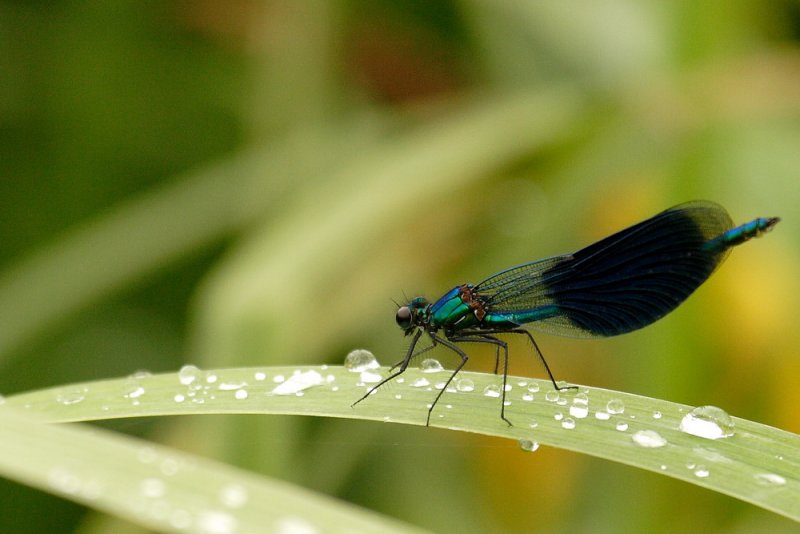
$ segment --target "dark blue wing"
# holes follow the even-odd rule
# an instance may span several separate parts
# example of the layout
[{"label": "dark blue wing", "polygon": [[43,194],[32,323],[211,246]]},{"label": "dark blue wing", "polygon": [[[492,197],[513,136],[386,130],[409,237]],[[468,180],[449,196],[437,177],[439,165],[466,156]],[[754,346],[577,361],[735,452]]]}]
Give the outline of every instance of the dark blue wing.
[{"label": "dark blue wing", "polygon": [[521,323],[527,322],[534,311],[543,307],[554,310],[550,316],[532,323],[532,327],[560,335],[584,337],[617,335],[644,327],[672,311],[705,281],[724,259],[729,251],[728,247],[704,248],[705,243],[732,228],[733,224],[724,208],[709,201],[695,201],[676,206],[593,244],[573,254],[555,257],[519,266],[496,274],[475,287],[490,313],[505,314],[520,318]]}]

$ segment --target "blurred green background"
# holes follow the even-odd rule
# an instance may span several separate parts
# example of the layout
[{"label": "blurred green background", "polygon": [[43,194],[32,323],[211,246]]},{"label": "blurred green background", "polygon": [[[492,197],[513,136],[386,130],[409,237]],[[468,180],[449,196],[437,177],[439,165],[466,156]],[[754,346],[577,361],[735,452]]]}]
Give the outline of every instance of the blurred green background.
[{"label": "blurred green background", "polygon": [[[419,294],[434,298],[461,281],[475,282],[510,265],[570,251],[679,202],[702,197],[724,204],[738,224],[759,216],[781,215],[783,221],[769,237],[736,249],[721,270],[674,314],[643,331],[605,341],[537,337],[557,378],[698,405],[713,404],[741,417],[800,433],[800,331],[796,326],[800,188],[800,3],[793,1],[630,1],[591,2],[480,0],[438,2],[254,1],[225,2],[0,2],[0,391],[4,394],[76,381],[128,375],[136,370],[173,371],[188,362],[204,367],[340,363],[351,348],[369,348],[384,365],[399,360],[407,344],[394,322],[395,301]],[[791,531],[795,525],[768,512],[665,477],[554,449],[523,454],[513,442],[438,430],[352,421],[242,416],[126,421],[105,425],[291,481],[440,532]],[[1,532],[123,532],[116,521],[14,483],[0,481]],[[544,374],[522,344],[513,346],[512,373],[540,377]],[[491,370],[493,355],[474,348],[469,368]]]}]

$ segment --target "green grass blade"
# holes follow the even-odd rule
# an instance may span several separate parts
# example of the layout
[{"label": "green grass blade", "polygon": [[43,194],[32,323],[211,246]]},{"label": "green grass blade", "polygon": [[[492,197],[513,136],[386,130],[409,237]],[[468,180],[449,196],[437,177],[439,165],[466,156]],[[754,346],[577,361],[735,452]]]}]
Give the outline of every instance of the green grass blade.
[{"label": "green grass blade", "polygon": [[415,528],[287,483],[258,476],[233,467],[125,436],[80,426],[48,425],[4,409],[0,415],[0,469],[4,476],[162,532],[234,533],[238,532],[420,532]]},{"label": "green grass blade", "polygon": [[[734,416],[734,434],[728,438],[711,440],[684,433],[678,426],[693,407],[636,395],[588,387],[555,395],[549,382],[509,376],[506,415],[515,424],[510,428],[499,419],[500,399],[486,387],[497,387],[500,379],[490,374],[462,372],[452,390],[445,393],[433,414],[430,425],[514,439],[576,451],[660,473],[731,496],[800,521],[800,436]],[[427,373],[409,368],[402,382],[395,381],[353,408],[350,404],[361,396],[376,375],[353,373],[342,367],[270,367],[203,371],[187,367],[179,373],[134,377],[86,383],[16,395],[7,399],[6,405],[25,409],[53,422],[83,421],[128,417],[200,414],[293,414],[365,419],[420,425],[425,423],[427,406],[437,394],[435,388],[446,380],[447,372]]]}]

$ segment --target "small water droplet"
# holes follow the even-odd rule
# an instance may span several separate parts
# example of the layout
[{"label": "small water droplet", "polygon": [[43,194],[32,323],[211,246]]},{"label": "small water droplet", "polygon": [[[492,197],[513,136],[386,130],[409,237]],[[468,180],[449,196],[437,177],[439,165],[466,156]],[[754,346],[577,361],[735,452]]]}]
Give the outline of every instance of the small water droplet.
[{"label": "small water droplet", "polygon": [[174,397],[174,401],[177,403],[181,403],[185,401],[185,396],[182,394],[176,394]]},{"label": "small water droplet", "polygon": [[145,394],[145,389],[137,383],[133,383],[125,386],[124,392],[124,397],[130,399],[136,399],[140,397]]},{"label": "small water droplet", "polygon": [[249,395],[247,390],[245,389],[240,389],[236,391],[234,395],[235,399],[239,400],[243,400],[247,399]]},{"label": "small water droplet", "polygon": [[266,378],[266,373],[258,371],[260,372],[254,372],[254,377],[256,381],[264,381]]},{"label": "small water droplet", "polygon": [[206,382],[209,384],[217,383],[218,377],[217,375],[212,373],[206,376]]},{"label": "small water droplet", "polygon": [[489,385],[484,388],[483,392],[484,396],[490,397],[497,398],[501,396],[501,391],[499,386],[495,385]]},{"label": "small water droplet", "polygon": [[616,430],[624,432],[625,431],[627,431],[628,427],[628,423],[624,422],[620,422],[615,426]]},{"label": "small water droplet", "polygon": [[248,384],[245,382],[223,382],[219,384],[218,389],[221,391],[234,391],[243,388]]},{"label": "small water droplet", "polygon": [[82,402],[89,390],[88,387],[78,387],[74,388],[63,390],[58,393],[56,397],[56,401],[64,405],[73,405]]},{"label": "small water droplet", "polygon": [[570,430],[575,428],[576,424],[575,420],[569,417],[567,417],[561,422],[561,426],[565,429],[566,429]]},{"label": "small water droplet", "polygon": [[423,373],[437,373],[443,371],[444,369],[441,363],[437,360],[432,358],[424,359],[421,365],[421,369]]},{"label": "small water droplet", "polygon": [[152,498],[158,498],[163,497],[166,492],[166,485],[163,480],[156,478],[146,478],[140,482],[140,491],[145,497]]},{"label": "small water droplet", "polygon": [[226,506],[233,508],[239,508],[246,504],[249,498],[248,490],[242,485],[235,483],[231,483],[222,487],[219,494],[220,501]]},{"label": "small water droplet", "polygon": [[605,421],[610,419],[610,415],[608,412],[602,411],[598,411],[594,414],[596,419]]},{"label": "small water droplet", "polygon": [[713,440],[730,437],[734,435],[734,423],[731,417],[722,409],[714,406],[703,406],[694,409],[682,418],[679,428],[682,432],[707,439]]},{"label": "small water droplet", "polygon": [[606,410],[609,414],[616,415],[624,413],[625,407],[623,401],[617,399],[613,399],[608,402],[606,406]]},{"label": "small water droplet", "polygon": [[634,433],[631,437],[634,442],[638,445],[645,448],[659,448],[664,446],[668,443],[666,439],[661,436],[658,432],[651,430],[641,430]]},{"label": "small water droplet", "polygon": [[529,422],[529,426],[530,428],[534,428],[538,427],[538,421],[535,419],[531,419]]},{"label": "small water droplet", "polygon": [[282,383],[286,380],[284,376],[282,374],[278,374],[273,378],[273,382],[278,384]]},{"label": "small water droplet", "polygon": [[710,475],[710,471],[705,466],[699,465],[694,469],[693,473],[696,477],[701,478],[706,478]]},{"label": "small water droplet", "polygon": [[581,419],[587,417],[589,411],[588,402],[588,396],[583,393],[578,393],[573,399],[572,404],[569,409],[569,413],[574,417]]},{"label": "small water droplet", "polygon": [[396,400],[400,400],[402,399],[402,395],[400,394],[395,394],[394,397]]},{"label": "small water droplet", "polygon": [[560,396],[559,392],[556,390],[550,390],[545,394],[545,398],[546,400],[551,402],[555,402],[559,400]]},{"label": "small water droplet", "polygon": [[520,447],[523,451],[530,452],[534,452],[540,447],[538,442],[526,439],[519,439],[518,442]]},{"label": "small water droplet", "polygon": [[564,417],[563,413],[559,412],[556,412],[553,417],[557,421],[561,421]]},{"label": "small water droplet", "polygon": [[522,395],[522,400],[525,401],[529,402],[534,400],[534,396],[533,395],[529,393],[526,393]]},{"label": "small water droplet", "polygon": [[276,521],[272,530],[275,534],[319,534],[322,530],[303,518],[294,516],[287,516]]},{"label": "small water droplet", "polygon": [[771,473],[760,473],[753,475],[757,483],[763,486],[782,486],[786,484],[786,479],[782,476],[777,474]]},{"label": "small water droplet", "polygon": [[178,374],[179,382],[183,385],[189,386],[198,379],[202,372],[197,366],[188,364],[181,367]]},{"label": "small water droplet", "polygon": [[533,382],[529,384],[527,388],[530,393],[535,393],[539,392],[540,388],[538,383],[534,382]]},{"label": "small water droplet", "polygon": [[136,371],[130,375],[129,376],[128,378],[135,380],[143,379],[152,376],[152,372],[142,369]]},{"label": "small water droplet", "polygon": [[360,373],[359,380],[362,383],[366,384],[371,383],[375,383],[380,382],[382,378],[380,374],[374,372],[368,371],[364,371]]},{"label": "small water droplet", "polygon": [[661,419],[662,417],[662,413],[659,411],[654,411],[652,415],[653,418],[656,419]]},{"label": "small water droplet", "polygon": [[271,393],[275,395],[285,395],[296,394],[306,389],[322,384],[323,378],[321,374],[315,370],[295,373],[291,375],[289,379],[281,383],[273,389]]},{"label": "small water droplet", "polygon": [[461,378],[456,383],[456,387],[457,391],[464,392],[469,392],[474,391],[475,387],[473,381],[467,378]]},{"label": "small water droplet", "polygon": [[410,384],[411,387],[418,388],[426,387],[430,385],[430,382],[426,379],[423,377],[419,377],[421,378],[417,378],[414,382]]},{"label": "small water droplet", "polygon": [[239,529],[238,521],[235,517],[227,513],[215,510],[204,510],[197,514],[197,529],[199,532],[213,534],[230,534],[235,532]]},{"label": "small water droplet", "polygon": [[512,391],[513,387],[511,384],[507,384],[503,387],[506,392],[508,392]]},{"label": "small water droplet", "polygon": [[344,367],[351,372],[360,373],[368,370],[380,368],[380,365],[373,353],[368,350],[362,349],[356,349],[347,354],[345,360]]}]

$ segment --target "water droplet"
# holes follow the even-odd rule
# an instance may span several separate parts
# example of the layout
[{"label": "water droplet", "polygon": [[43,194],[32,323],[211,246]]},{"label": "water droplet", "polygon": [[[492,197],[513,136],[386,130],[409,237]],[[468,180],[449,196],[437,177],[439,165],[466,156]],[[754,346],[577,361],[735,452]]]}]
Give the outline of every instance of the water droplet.
[{"label": "water droplet", "polygon": [[396,400],[400,400],[402,399],[402,395],[400,394],[395,394],[394,397]]},{"label": "water droplet", "polygon": [[130,399],[136,399],[140,397],[145,394],[145,389],[136,382],[125,384],[124,389],[124,397]]},{"label": "water droplet", "polygon": [[539,447],[539,443],[535,441],[524,439],[519,439],[518,441],[520,448],[524,451],[528,452],[532,452],[536,451]]},{"label": "water droplet", "polygon": [[218,376],[217,375],[212,373],[206,376],[206,382],[209,384],[217,383],[215,382],[218,380]]},{"label": "water droplet", "polygon": [[188,364],[181,367],[178,374],[179,382],[183,385],[187,386],[196,381],[202,372],[198,367],[190,364]]},{"label": "water droplet", "polygon": [[240,389],[236,391],[234,395],[235,399],[240,400],[244,400],[248,398],[248,391],[245,389]]},{"label": "water droplet", "polygon": [[276,534],[318,534],[322,531],[304,518],[292,516],[289,516],[276,520],[273,531]]},{"label": "water droplet", "polygon": [[70,405],[79,403],[84,400],[86,395],[89,391],[89,387],[78,387],[74,388],[63,390],[58,393],[56,397],[56,401],[64,405]]},{"label": "water droplet", "polygon": [[372,352],[364,349],[356,349],[347,354],[344,365],[345,368],[352,372],[360,373],[368,370],[380,368],[380,364],[375,357]]},{"label": "water droplet", "polygon": [[561,424],[562,428],[570,430],[576,428],[576,423],[574,419],[568,417],[563,420]]},{"label": "water droplet", "polygon": [[254,375],[255,380],[260,381],[262,381],[266,379],[266,373],[262,372],[258,371],[260,372],[255,372]]},{"label": "water droplet", "polygon": [[578,393],[573,399],[573,403],[569,409],[569,413],[574,417],[581,419],[587,417],[589,411],[588,402],[588,396],[583,393]]},{"label": "water droplet", "polygon": [[545,398],[546,400],[551,402],[555,402],[559,400],[560,396],[559,392],[556,390],[550,390],[545,394]]},{"label": "water droplet", "polygon": [[365,384],[370,383],[375,383],[379,382],[383,379],[380,374],[369,371],[364,371],[360,373],[359,380],[360,382]]},{"label": "water droplet", "polygon": [[529,427],[531,428],[535,428],[538,427],[538,421],[535,419],[531,419],[529,423]]},{"label": "water droplet", "polygon": [[213,510],[204,510],[199,513],[197,517],[197,530],[202,533],[215,534],[229,534],[238,531],[238,520],[233,516],[224,512]]},{"label": "water droplet", "polygon": [[286,380],[284,376],[280,374],[278,374],[273,378],[273,382],[278,384],[282,383]]},{"label": "water droplet", "polygon": [[653,418],[656,419],[661,419],[662,417],[662,413],[659,411],[654,411],[652,415]]},{"label": "water droplet", "polygon": [[234,391],[243,388],[248,384],[245,382],[238,382],[234,383],[228,382],[223,382],[219,384],[218,389],[222,391]]},{"label": "water droplet", "polygon": [[287,395],[294,394],[315,386],[322,384],[323,378],[321,374],[315,370],[307,370],[309,371],[295,373],[291,375],[289,379],[281,383],[273,389],[271,393],[275,395]]},{"label": "water droplet", "polygon": [[777,474],[771,473],[760,473],[753,475],[757,483],[763,486],[782,486],[786,484],[786,479],[782,476]]},{"label": "water droplet", "polygon": [[683,432],[692,435],[713,440],[730,437],[734,434],[734,423],[731,417],[723,410],[714,406],[702,406],[694,409],[689,413],[684,416],[678,428]]},{"label": "water droplet", "polygon": [[561,421],[564,417],[563,413],[559,412],[556,412],[553,417],[557,421]]},{"label": "water droplet", "polygon": [[634,433],[631,437],[635,444],[645,448],[659,448],[664,446],[669,442],[654,430],[641,430]]},{"label": "water droplet", "polygon": [[185,401],[185,396],[182,394],[176,394],[174,397],[174,401],[177,403],[181,403]]},{"label": "water droplet", "polygon": [[230,483],[222,487],[219,494],[220,501],[226,506],[232,508],[239,508],[248,502],[249,495],[247,489],[242,485],[234,483]]},{"label": "water droplet", "polygon": [[419,388],[426,387],[430,385],[429,381],[423,377],[419,378],[417,378],[414,382],[409,385],[412,387]]},{"label": "water droplet", "polygon": [[444,369],[440,362],[435,359],[429,358],[424,360],[421,364],[421,368],[423,373],[437,373],[443,371]]},{"label": "water droplet", "polygon": [[529,384],[527,388],[530,393],[535,393],[539,392],[540,388],[538,383],[534,382],[533,382]]},{"label": "water droplet", "polygon": [[620,422],[615,426],[616,430],[624,432],[625,431],[627,431],[628,427],[628,423],[624,422]]},{"label": "water droplet", "polygon": [[497,398],[501,396],[501,391],[499,386],[495,385],[489,385],[484,388],[483,392],[484,396],[490,397]]},{"label": "water droplet", "polygon": [[148,478],[141,481],[140,488],[142,495],[149,498],[159,498],[164,496],[166,492],[166,485],[163,480],[156,478]]},{"label": "water droplet", "polygon": [[473,381],[467,378],[461,378],[456,383],[456,387],[457,391],[464,392],[469,392],[474,391],[475,387]]},{"label": "water droplet", "polygon": [[149,371],[145,370],[141,369],[143,370],[137,370],[128,377],[134,380],[138,380],[150,377],[153,374]]},{"label": "water droplet", "polygon": [[534,400],[534,396],[533,395],[529,393],[526,393],[522,395],[522,400],[525,401],[529,402]]},{"label": "water droplet", "polygon": [[710,475],[710,471],[704,466],[700,465],[698,465],[694,470],[693,472],[696,477],[701,478],[706,478]]},{"label": "water droplet", "polygon": [[605,421],[610,419],[610,415],[608,412],[602,411],[598,411],[594,414],[596,419]]},{"label": "water droplet", "polygon": [[606,406],[606,410],[609,414],[616,415],[624,413],[625,407],[623,401],[617,399],[613,399],[608,402]]}]

